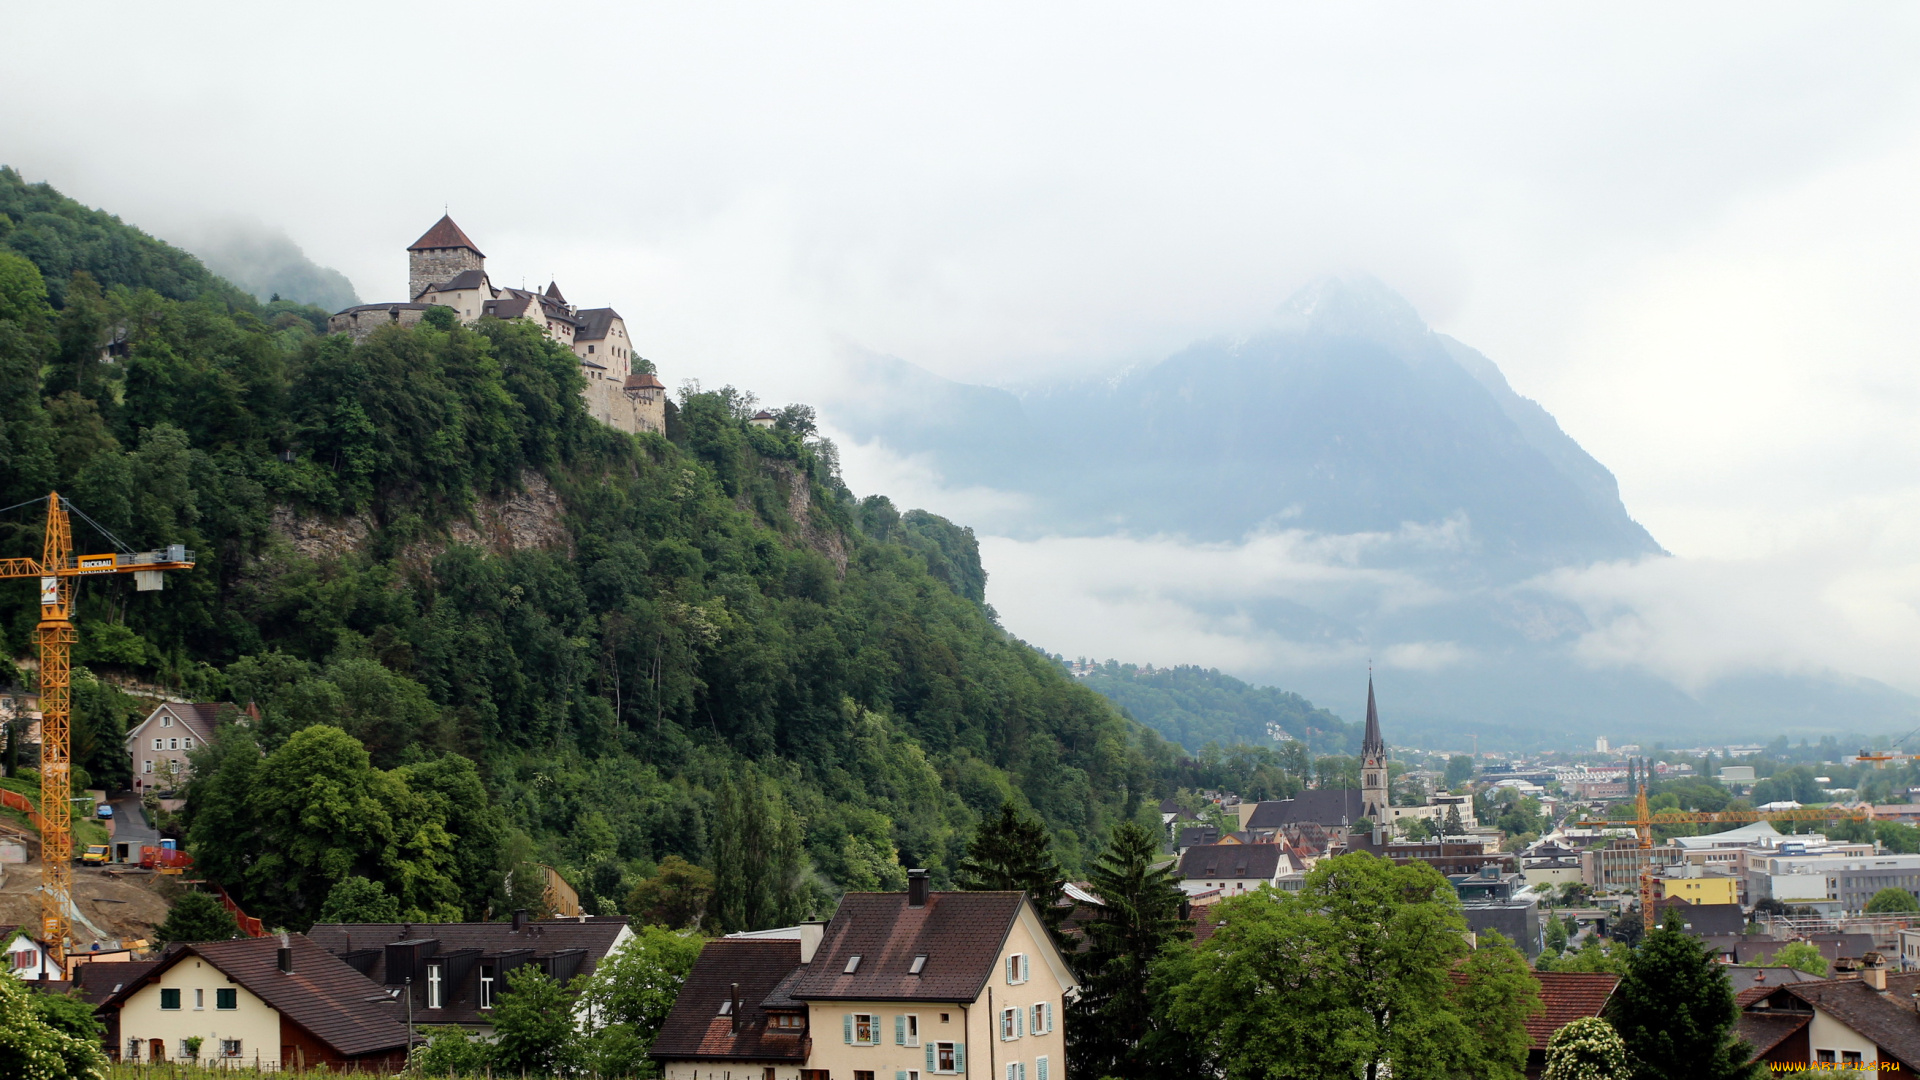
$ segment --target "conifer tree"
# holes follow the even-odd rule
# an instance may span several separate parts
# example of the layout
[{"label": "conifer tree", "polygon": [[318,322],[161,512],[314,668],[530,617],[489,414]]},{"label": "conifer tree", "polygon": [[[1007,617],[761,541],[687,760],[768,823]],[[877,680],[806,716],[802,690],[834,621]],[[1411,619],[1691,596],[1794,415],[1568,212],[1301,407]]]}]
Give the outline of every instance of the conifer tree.
[{"label": "conifer tree", "polygon": [[1185,941],[1190,923],[1179,913],[1184,894],[1176,882],[1171,864],[1155,866],[1162,852],[1153,834],[1135,823],[1117,825],[1108,848],[1097,858],[1089,878],[1090,889],[1103,900],[1101,917],[1086,924],[1087,950],[1073,955],[1082,989],[1071,1009],[1068,1031],[1069,1075],[1126,1079],[1165,1075],[1169,1067],[1182,1065],[1172,1030],[1157,1017],[1150,982],[1151,967],[1170,943]]},{"label": "conifer tree", "polygon": [[1006,801],[996,816],[983,820],[956,870],[955,881],[965,891],[1025,891],[1035,904],[1042,919],[1057,941],[1059,924],[1065,913],[1057,903],[1062,894],[1061,873],[1051,851],[1051,839],[1043,823],[1023,816],[1011,801]]},{"label": "conifer tree", "polygon": [[1464,835],[1466,830],[1457,803],[1449,806],[1445,819],[1443,829],[1443,836],[1455,836]]},{"label": "conifer tree", "polygon": [[1736,1036],[1738,1013],[1729,977],[1697,940],[1685,933],[1677,913],[1669,912],[1665,921],[1640,943],[1610,1004],[1609,1018],[1625,1043],[1631,1061],[1633,1080],[1745,1080],[1763,1075],[1763,1069],[1752,1061],[1752,1047]]}]

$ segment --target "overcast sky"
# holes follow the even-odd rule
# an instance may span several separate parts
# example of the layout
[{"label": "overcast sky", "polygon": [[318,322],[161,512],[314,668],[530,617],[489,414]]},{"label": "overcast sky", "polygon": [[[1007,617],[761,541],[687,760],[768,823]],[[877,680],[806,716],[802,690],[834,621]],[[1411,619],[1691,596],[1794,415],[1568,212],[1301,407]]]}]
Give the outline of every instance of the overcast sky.
[{"label": "overcast sky", "polygon": [[[771,400],[805,399],[843,344],[898,355],[956,379],[1002,384],[1156,359],[1195,339],[1257,328],[1294,287],[1325,271],[1369,271],[1407,295],[1433,325],[1481,349],[1619,477],[1627,506],[1680,560],[1571,576],[1561,587],[1604,611],[1631,609],[1587,643],[1597,662],[1645,663],[1697,680],[1746,663],[1834,666],[1920,689],[1920,365],[1914,364],[1920,263],[1920,9],[1909,4],[733,5],[8,5],[8,60],[0,70],[0,160],[165,236],[226,215],[284,228],[317,261],[346,272],[366,300],[400,298],[406,246],[448,206],[504,284],[559,282],[573,301],[619,307],[666,379],[748,384]],[[1168,641],[1165,619],[1144,608],[1133,621],[1075,606],[1086,550],[990,542],[997,603],[1013,629],[1061,651],[1210,663],[1218,643]],[[849,448],[849,479],[862,491],[893,483],[953,511],[967,500],[915,485],[911,466]]]}]

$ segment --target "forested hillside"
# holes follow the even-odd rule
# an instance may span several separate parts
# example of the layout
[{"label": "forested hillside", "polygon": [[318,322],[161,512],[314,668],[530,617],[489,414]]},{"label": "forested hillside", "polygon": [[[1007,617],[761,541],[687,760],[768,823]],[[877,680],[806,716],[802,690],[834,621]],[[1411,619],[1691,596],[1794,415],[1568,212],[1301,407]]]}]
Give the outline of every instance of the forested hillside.
[{"label": "forested hillside", "polygon": [[1271,745],[1276,736],[1300,741],[1319,754],[1344,754],[1358,752],[1358,732],[1348,723],[1297,694],[1273,687],[1257,687],[1213,669],[1189,665],[1158,669],[1110,661],[1085,675],[1085,684],[1115,702],[1135,718],[1194,753],[1211,743],[1224,747],[1236,744]]},{"label": "forested hillside", "polygon": [[[324,311],[256,301],[183,253],[0,169],[0,507],[0,554],[37,553],[44,493],[57,488],[102,529],[135,548],[185,542],[200,562],[151,594],[120,581],[87,581],[82,592],[74,755],[96,783],[126,785],[121,732],[140,706],[94,674],[159,682],[200,699],[255,704],[258,721],[235,709],[215,747],[197,753],[186,832],[203,869],[269,922],[304,927],[334,895],[415,918],[498,915],[537,896],[536,863],[559,867],[593,911],[614,912],[660,890],[633,892],[672,855],[714,874],[712,918],[729,930],[817,913],[840,889],[902,885],[905,866],[928,866],[944,885],[977,819],[1011,797],[1047,822],[1063,865],[1077,871],[1117,821],[1143,812],[1175,773],[1174,750],[994,624],[972,534],[938,517],[847,492],[805,406],[787,407],[773,430],[745,423],[758,404],[734,389],[683,393],[664,436],[624,436],[585,416],[577,360],[524,323],[432,317],[414,329],[386,328],[359,346],[323,334]],[[21,582],[0,588],[5,655],[29,658],[35,595]],[[109,543],[93,525],[75,519],[81,547]],[[385,883],[372,894],[334,888],[349,877]]]}]

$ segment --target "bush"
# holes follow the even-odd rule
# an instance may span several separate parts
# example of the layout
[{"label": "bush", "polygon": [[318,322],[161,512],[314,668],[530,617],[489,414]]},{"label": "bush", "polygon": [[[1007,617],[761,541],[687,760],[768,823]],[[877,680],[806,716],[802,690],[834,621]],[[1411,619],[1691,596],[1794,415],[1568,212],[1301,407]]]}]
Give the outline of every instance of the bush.
[{"label": "bush", "polygon": [[1626,1080],[1630,1075],[1624,1043],[1613,1027],[1602,1018],[1577,1018],[1551,1035],[1545,1054],[1544,1080]]}]

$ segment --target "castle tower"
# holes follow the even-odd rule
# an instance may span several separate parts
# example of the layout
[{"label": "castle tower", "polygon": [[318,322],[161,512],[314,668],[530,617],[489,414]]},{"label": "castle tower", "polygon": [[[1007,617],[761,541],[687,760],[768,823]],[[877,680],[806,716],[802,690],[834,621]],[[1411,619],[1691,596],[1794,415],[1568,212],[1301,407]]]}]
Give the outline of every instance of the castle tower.
[{"label": "castle tower", "polygon": [[1362,815],[1378,825],[1388,825],[1389,790],[1387,752],[1381,734],[1371,675],[1369,679],[1366,724],[1362,748],[1361,777]]},{"label": "castle tower", "polygon": [[408,301],[414,301],[430,285],[447,281],[466,270],[484,270],[484,256],[449,216],[444,216],[409,248],[409,282]]}]

